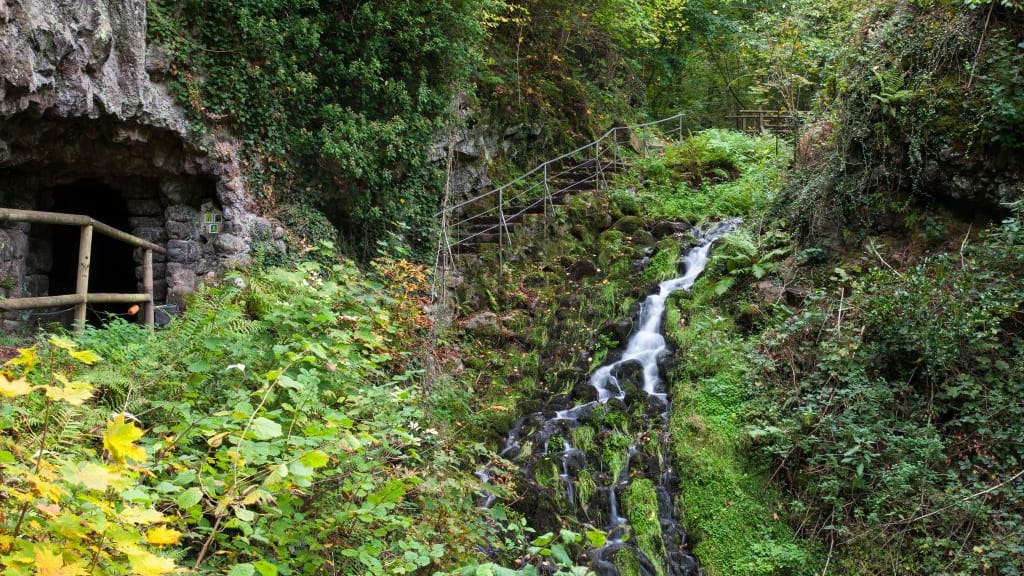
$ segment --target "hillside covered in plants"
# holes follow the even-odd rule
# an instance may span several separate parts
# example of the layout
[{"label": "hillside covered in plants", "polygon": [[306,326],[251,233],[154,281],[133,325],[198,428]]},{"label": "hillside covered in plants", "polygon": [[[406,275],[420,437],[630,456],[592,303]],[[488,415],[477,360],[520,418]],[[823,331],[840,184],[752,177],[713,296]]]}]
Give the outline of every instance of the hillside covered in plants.
[{"label": "hillside covered in plants", "polygon": [[[1017,0],[446,0],[310,1],[148,0],[147,35],[168,63],[168,84],[195,134],[228,134],[240,141],[246,181],[263,215],[285,225],[287,249],[269,240],[254,246],[252,263],[201,285],[180,315],[155,331],[115,315],[79,333],[57,324],[0,341],[0,574],[74,576],[109,574],[585,576],[1016,575],[1024,570],[1024,8]],[[611,144],[543,168],[543,197],[510,186],[497,201],[487,191],[614,129]],[[734,117],[750,110],[786,119],[785,129],[739,131]],[[446,225],[478,207],[501,215],[460,237]],[[480,181],[462,191],[458,176],[467,172]]]}]

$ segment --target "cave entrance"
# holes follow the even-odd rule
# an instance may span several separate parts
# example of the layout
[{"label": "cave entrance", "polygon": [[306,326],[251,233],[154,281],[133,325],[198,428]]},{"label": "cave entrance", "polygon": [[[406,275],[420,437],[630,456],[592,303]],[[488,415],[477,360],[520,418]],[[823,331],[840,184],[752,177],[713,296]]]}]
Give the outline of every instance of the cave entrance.
[{"label": "cave entrance", "polygon": [[[123,231],[132,232],[130,216],[125,200],[120,192],[101,182],[94,180],[81,180],[73,183],[56,187],[52,191],[52,212],[87,215],[98,221]],[[93,234],[88,292],[93,293],[133,293],[139,290],[136,278],[135,249],[130,245],[101,234]],[[77,272],[80,237],[80,228],[72,226],[52,226],[52,265],[49,283],[50,295],[75,294],[77,286]],[[87,320],[90,324],[99,325],[112,314],[128,317],[129,304],[89,304]]]}]

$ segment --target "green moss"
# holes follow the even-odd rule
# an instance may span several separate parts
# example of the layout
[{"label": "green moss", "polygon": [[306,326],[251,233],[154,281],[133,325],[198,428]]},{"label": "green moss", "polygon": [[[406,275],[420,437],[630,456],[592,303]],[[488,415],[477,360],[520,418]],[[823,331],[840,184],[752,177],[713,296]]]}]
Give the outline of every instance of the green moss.
[{"label": "green moss", "polygon": [[797,575],[819,573],[819,554],[805,542],[797,539],[790,528],[778,519],[782,511],[763,471],[751,470],[739,446],[744,437],[740,415],[745,407],[751,350],[748,343],[740,339],[730,321],[723,319],[702,293],[696,293],[692,299],[678,298],[673,300],[668,312],[669,336],[680,349],[681,362],[676,368],[673,380],[676,386],[670,423],[670,446],[684,489],[679,501],[689,531],[696,541],[694,551],[709,576],[744,576]]},{"label": "green moss", "polygon": [[534,470],[534,480],[543,487],[550,489],[554,488],[558,485],[559,479],[559,473],[555,464],[551,461],[546,459],[538,463]]},{"label": "green moss", "polygon": [[663,568],[666,563],[666,556],[661,528],[658,515],[658,500],[655,486],[652,481],[646,478],[639,478],[632,482],[623,495],[623,503],[625,512],[631,526],[636,545],[654,564],[658,575],[663,575]]},{"label": "green moss", "polygon": [[641,576],[639,561],[637,557],[627,548],[623,548],[613,557],[613,562],[618,569],[620,576]]},{"label": "green moss", "polygon": [[626,435],[617,431],[611,433],[604,441],[602,456],[602,460],[606,467],[606,471],[613,475],[617,475],[624,469],[628,456],[628,450],[632,440]]},{"label": "green moss", "polygon": [[586,425],[582,425],[572,431],[571,435],[571,439],[573,446],[585,452],[590,452],[594,450],[595,446],[594,442],[595,432],[592,427]]},{"label": "green moss", "polygon": [[578,502],[583,506],[586,506],[597,492],[597,484],[589,472],[585,470],[581,470],[576,481],[576,490]]}]

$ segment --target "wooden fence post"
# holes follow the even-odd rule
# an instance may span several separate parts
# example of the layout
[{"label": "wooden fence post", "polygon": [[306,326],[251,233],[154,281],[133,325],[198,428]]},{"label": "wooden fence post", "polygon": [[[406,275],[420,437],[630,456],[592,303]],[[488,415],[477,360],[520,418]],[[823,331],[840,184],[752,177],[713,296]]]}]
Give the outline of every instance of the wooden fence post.
[{"label": "wooden fence post", "polygon": [[153,280],[153,253],[151,249],[145,248],[143,252],[143,291],[149,297],[149,301],[144,305],[145,313],[144,317],[146,326],[151,330],[154,328],[155,314],[154,305],[155,307]]},{"label": "wooden fence post", "polygon": [[76,333],[80,334],[84,331],[88,301],[88,291],[90,270],[93,227],[92,223],[81,227],[76,294],[81,300],[76,306],[75,310],[74,329]]}]

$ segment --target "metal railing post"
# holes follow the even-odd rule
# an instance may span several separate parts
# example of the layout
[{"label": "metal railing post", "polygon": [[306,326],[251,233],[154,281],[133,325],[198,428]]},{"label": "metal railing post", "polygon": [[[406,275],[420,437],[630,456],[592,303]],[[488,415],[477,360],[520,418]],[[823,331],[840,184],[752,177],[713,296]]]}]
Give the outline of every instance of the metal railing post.
[{"label": "metal railing post", "polygon": [[504,267],[504,236],[507,235],[507,227],[504,213],[503,198],[503,190],[499,190],[498,206],[500,223],[499,224],[498,244],[499,252],[499,277],[503,277]]},{"label": "metal railing post", "polygon": [[616,169],[618,168],[619,158],[619,151],[618,138],[617,133],[618,127],[613,129],[613,160],[615,163]]},{"label": "metal railing post", "polygon": [[80,238],[78,266],[76,286],[76,294],[80,300],[75,306],[74,323],[74,330],[78,335],[84,331],[88,302],[88,291],[90,272],[93,225],[88,224],[81,227]]},{"label": "metal railing post", "polygon": [[544,223],[545,239],[548,238],[550,224],[549,213],[549,206],[552,211],[554,207],[553,199],[550,192],[549,173],[549,168],[548,164],[544,164]]}]

